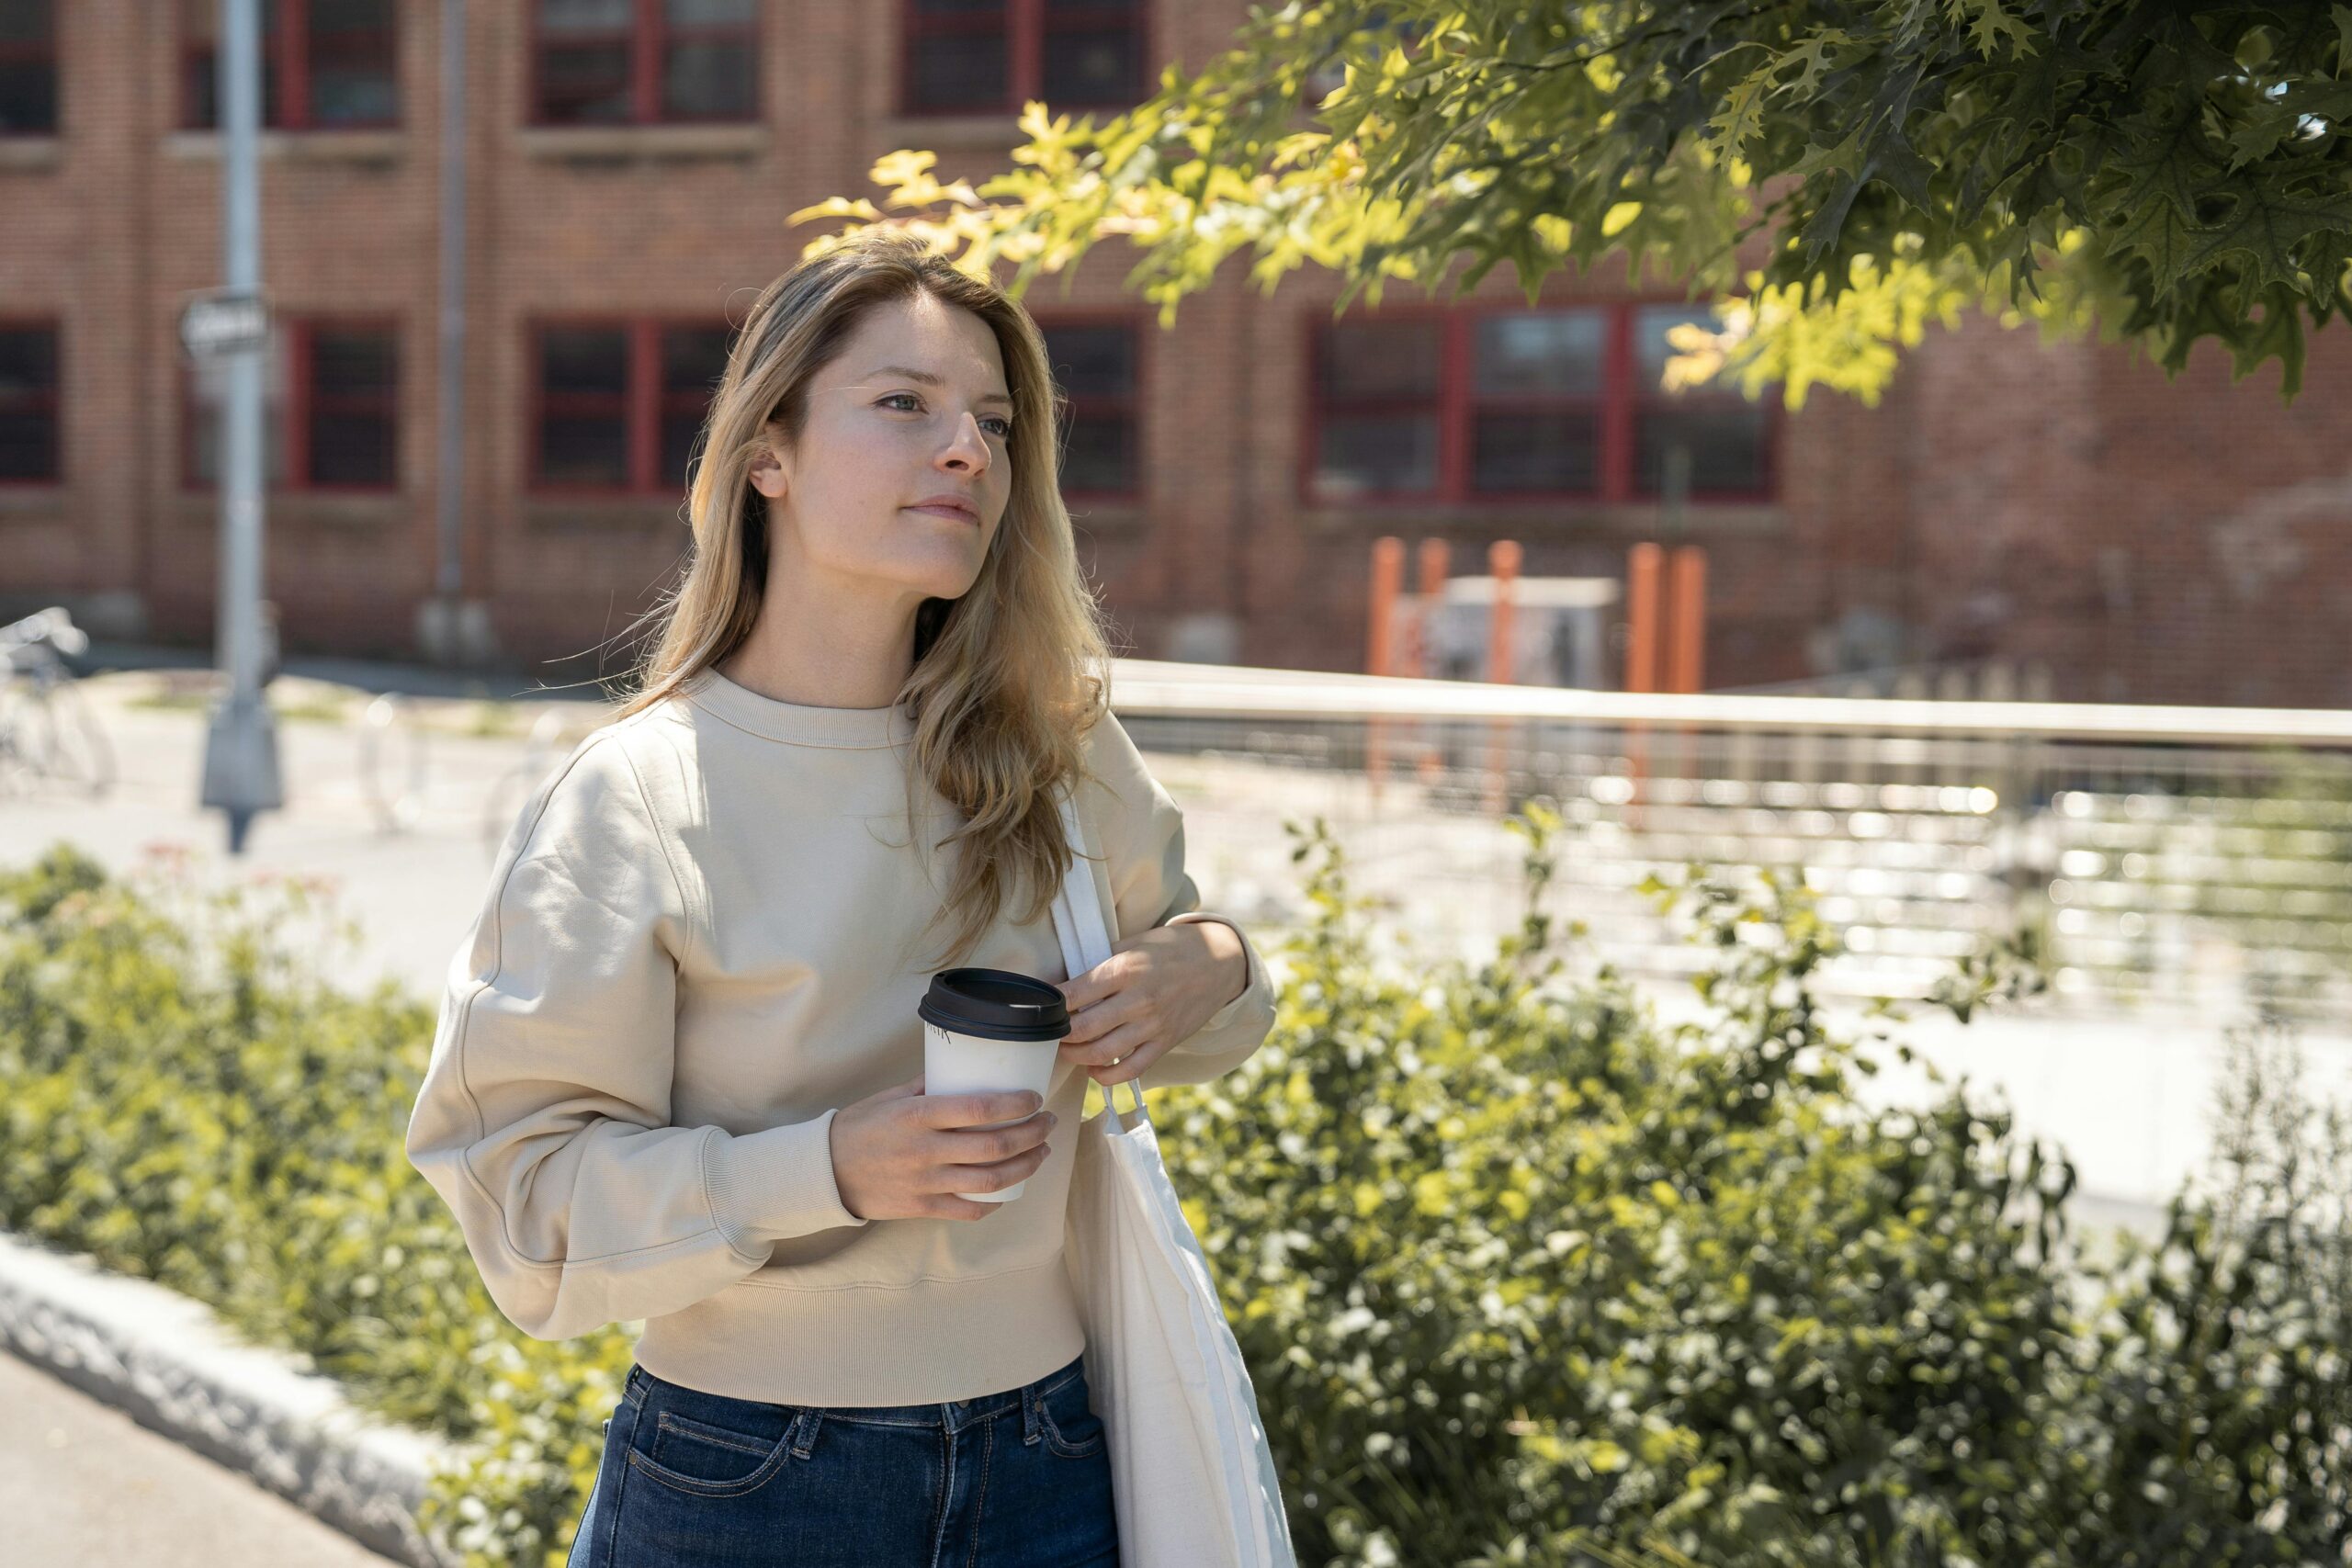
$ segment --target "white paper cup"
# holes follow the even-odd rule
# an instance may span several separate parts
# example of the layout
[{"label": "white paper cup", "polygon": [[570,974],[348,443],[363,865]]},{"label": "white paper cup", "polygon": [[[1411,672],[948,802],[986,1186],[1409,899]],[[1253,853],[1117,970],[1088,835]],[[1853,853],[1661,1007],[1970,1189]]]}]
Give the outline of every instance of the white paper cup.
[{"label": "white paper cup", "polygon": [[[1028,1089],[1046,1096],[1060,1041],[1010,1041],[961,1033],[925,1020],[924,1094],[949,1095]],[[983,1202],[1003,1202],[1018,1197],[1025,1188],[1025,1179],[1001,1190],[956,1193],[958,1197]],[[1004,1127],[1027,1118],[974,1124],[963,1130]]]},{"label": "white paper cup", "polygon": [[[1045,1097],[1061,1043],[1070,1030],[1066,998],[1055,984],[1014,971],[968,965],[938,972],[917,1010],[925,1027],[925,1095],[953,1095],[1028,1089]],[[1001,1191],[956,1194],[974,1202],[1004,1202],[1020,1196],[1026,1180]],[[978,1125],[1000,1128],[1014,1122],[1001,1121]]]}]

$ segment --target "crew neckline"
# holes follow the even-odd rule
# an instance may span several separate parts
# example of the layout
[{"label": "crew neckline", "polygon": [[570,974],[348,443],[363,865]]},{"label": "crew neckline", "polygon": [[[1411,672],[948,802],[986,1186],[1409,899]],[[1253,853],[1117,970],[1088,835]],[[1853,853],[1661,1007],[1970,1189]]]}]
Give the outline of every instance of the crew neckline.
[{"label": "crew neckline", "polygon": [[873,708],[853,708],[792,704],[767,697],[729,679],[714,666],[706,668],[680,687],[681,694],[699,707],[735,727],[766,738],[792,743],[850,748],[895,746],[912,738],[917,721],[902,704]]}]

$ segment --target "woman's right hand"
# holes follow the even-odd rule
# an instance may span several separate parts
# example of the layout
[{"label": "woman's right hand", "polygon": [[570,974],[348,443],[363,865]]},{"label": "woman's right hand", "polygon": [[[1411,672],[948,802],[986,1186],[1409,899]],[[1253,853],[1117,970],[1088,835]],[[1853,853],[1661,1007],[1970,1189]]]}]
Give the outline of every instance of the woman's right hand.
[{"label": "woman's right hand", "polygon": [[[927,1217],[978,1220],[1003,1208],[1003,1203],[977,1201],[955,1196],[959,1191],[1001,1191],[1037,1171],[1048,1155],[1046,1139],[1058,1119],[1043,1109],[1042,1096],[1028,1089],[926,1097],[922,1075],[838,1110],[831,1125],[830,1143],[836,1185],[844,1208],[863,1220]],[[974,1124],[1013,1121],[1013,1125],[980,1130]]]}]

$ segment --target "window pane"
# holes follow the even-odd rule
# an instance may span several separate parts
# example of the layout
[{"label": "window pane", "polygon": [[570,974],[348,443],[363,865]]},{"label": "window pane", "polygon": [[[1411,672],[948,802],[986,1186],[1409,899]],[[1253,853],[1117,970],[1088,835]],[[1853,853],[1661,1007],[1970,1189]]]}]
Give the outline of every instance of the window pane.
[{"label": "window pane", "polygon": [[544,0],[540,9],[540,32],[548,36],[629,30],[634,17],[634,0]]},{"label": "window pane", "polygon": [[1472,489],[1482,492],[1583,491],[1598,486],[1598,418],[1594,413],[1561,412],[1525,414],[1483,414],[1473,423]]},{"label": "window pane", "polygon": [[44,480],[58,478],[58,420],[53,400],[58,382],[56,331],[47,328],[0,330],[0,480]]},{"label": "window pane", "polygon": [[311,482],[322,485],[391,485],[394,481],[394,417],[388,412],[314,410],[310,420],[309,452]]},{"label": "window pane", "polygon": [[1435,414],[1390,416],[1327,416],[1322,426],[1317,488],[1327,495],[1339,496],[1385,491],[1418,491],[1433,489],[1437,482],[1438,424]]},{"label": "window pane", "polygon": [[1567,394],[1598,392],[1602,385],[1604,319],[1598,310],[1578,310],[1483,317],[1476,323],[1474,386],[1478,393],[1525,392]]},{"label": "window pane", "polygon": [[665,329],[661,336],[662,386],[666,393],[712,394],[724,373],[731,330],[724,327],[704,328],[677,327]]},{"label": "window pane", "polygon": [[1634,346],[1637,390],[1659,390],[1667,360],[1681,352],[1668,341],[1668,332],[1675,325],[1687,322],[1702,325],[1709,332],[1721,332],[1722,324],[1714,308],[1704,305],[1667,304],[1639,307],[1634,315]]},{"label": "window pane", "polygon": [[57,385],[57,333],[51,328],[0,329],[0,395],[52,390]]},{"label": "window pane", "polygon": [[617,412],[610,415],[548,414],[542,422],[539,457],[542,481],[550,484],[574,484],[620,488],[627,482],[627,436],[625,418]]},{"label": "window pane", "polygon": [[992,108],[1003,105],[1008,96],[1005,39],[1001,33],[944,35],[910,39],[913,106],[930,110],[966,107]]},{"label": "window pane", "polygon": [[628,333],[620,328],[551,328],[543,333],[541,342],[541,387],[548,393],[601,393],[625,397],[628,387]]},{"label": "window pane", "polygon": [[1130,493],[1136,490],[1135,423],[1132,414],[1079,414],[1067,428],[1060,484],[1068,491]]},{"label": "window pane", "polygon": [[396,69],[390,0],[312,0],[307,47],[311,83],[311,112],[313,124],[331,125],[390,121],[397,117]]},{"label": "window pane", "polygon": [[28,43],[45,42],[54,38],[53,0],[0,0],[0,42]]},{"label": "window pane", "polygon": [[50,132],[56,129],[56,74],[53,62],[47,61],[0,62],[0,132],[32,133]]},{"label": "window pane", "polygon": [[751,43],[731,39],[711,39],[666,45],[662,69],[662,110],[665,116],[697,118],[750,118],[754,114],[756,53]]},{"label": "window pane", "polygon": [[1659,494],[1663,490],[1666,453],[1675,445],[1686,446],[1690,455],[1690,487],[1692,491],[1761,491],[1765,484],[1766,408],[1743,402],[1738,405],[1645,410],[1636,421],[1636,488],[1645,494]]},{"label": "window pane", "polygon": [[661,423],[662,453],[658,482],[664,487],[684,487],[688,479],[688,468],[696,441],[701,434],[707,412],[691,412],[673,409],[664,412]]},{"label": "window pane", "polygon": [[11,407],[0,401],[0,480],[44,480],[58,478],[56,414],[49,408]]},{"label": "window pane", "polygon": [[1136,336],[1134,328],[1124,324],[1046,326],[1045,330],[1049,362],[1057,381],[1072,398],[1131,395],[1136,389]]},{"label": "window pane", "polygon": [[586,46],[542,47],[539,57],[540,118],[548,121],[570,123],[597,123],[625,121],[632,117],[629,46],[620,43]]},{"label": "window pane", "polygon": [[1412,321],[1336,322],[1327,329],[1323,392],[1329,398],[1436,397],[1440,385],[1443,322],[1437,318]]},{"label": "window pane", "polygon": [[756,22],[757,0],[664,0],[665,21],[672,26],[722,25],[749,25]]},{"label": "window pane", "polygon": [[1046,31],[1042,43],[1041,91],[1049,104],[1127,106],[1138,100],[1139,28],[1123,27],[1108,29]]},{"label": "window pane", "polygon": [[394,341],[390,333],[378,330],[319,329],[312,333],[312,391],[331,397],[387,391],[394,387]]}]

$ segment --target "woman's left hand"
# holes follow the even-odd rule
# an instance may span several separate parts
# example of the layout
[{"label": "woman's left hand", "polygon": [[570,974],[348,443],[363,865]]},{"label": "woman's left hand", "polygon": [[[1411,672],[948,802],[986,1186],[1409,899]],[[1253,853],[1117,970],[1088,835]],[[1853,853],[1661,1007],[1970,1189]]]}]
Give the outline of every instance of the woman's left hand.
[{"label": "woman's left hand", "polygon": [[1154,927],[1114,946],[1112,956],[1080,976],[1059,984],[1071,1013],[1070,1032],[1060,1044],[1060,1059],[1086,1066],[1096,1083],[1106,1086],[1137,1077],[1171,1046],[1190,1036],[1248,985],[1248,961],[1239,934],[1221,921],[1199,920]]}]

